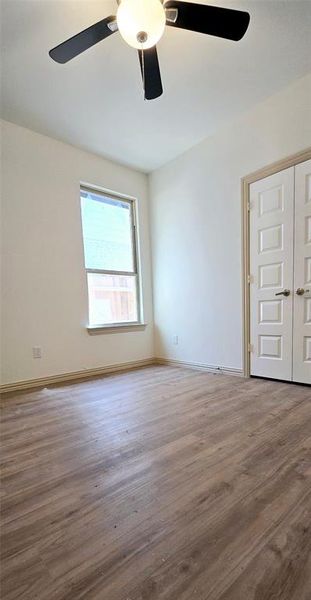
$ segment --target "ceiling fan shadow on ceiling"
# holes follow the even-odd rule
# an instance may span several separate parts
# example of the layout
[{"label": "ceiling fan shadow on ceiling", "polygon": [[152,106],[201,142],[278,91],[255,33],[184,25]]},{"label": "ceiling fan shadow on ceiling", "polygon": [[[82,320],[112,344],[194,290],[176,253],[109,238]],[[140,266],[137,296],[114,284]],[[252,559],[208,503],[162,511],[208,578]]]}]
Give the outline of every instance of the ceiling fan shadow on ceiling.
[{"label": "ceiling fan shadow on ceiling", "polygon": [[163,3],[159,0],[120,0],[116,16],[111,15],[84,30],[50,50],[49,55],[54,61],[64,64],[94,45],[118,31],[127,43],[138,50],[139,60],[143,82],[144,96],[145,100],[152,100],[162,95],[163,91],[156,45],[162,36],[166,25],[227,39],[235,41],[241,40],[248,28],[250,17],[248,12],[215,6],[205,5],[177,0],[168,0]]}]

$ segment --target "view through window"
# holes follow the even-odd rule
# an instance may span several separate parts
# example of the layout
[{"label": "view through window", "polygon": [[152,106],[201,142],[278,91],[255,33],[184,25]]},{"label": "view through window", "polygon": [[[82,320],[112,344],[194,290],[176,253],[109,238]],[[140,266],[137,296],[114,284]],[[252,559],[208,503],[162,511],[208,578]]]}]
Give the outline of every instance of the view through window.
[{"label": "view through window", "polygon": [[89,322],[90,326],[129,323],[139,322],[138,276],[136,258],[136,233],[134,221],[133,201],[107,195],[101,192],[81,187],[80,191],[85,265],[87,274],[89,307]]}]

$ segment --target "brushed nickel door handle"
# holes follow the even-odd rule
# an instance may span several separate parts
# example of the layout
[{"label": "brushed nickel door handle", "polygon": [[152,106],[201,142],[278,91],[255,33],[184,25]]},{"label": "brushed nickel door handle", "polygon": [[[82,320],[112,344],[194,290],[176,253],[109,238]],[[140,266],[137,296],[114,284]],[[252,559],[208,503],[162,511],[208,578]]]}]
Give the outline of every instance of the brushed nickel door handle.
[{"label": "brushed nickel door handle", "polygon": [[278,296],[283,295],[287,297],[290,295],[290,290],[288,289],[284,289],[283,291],[275,294],[275,296]]}]

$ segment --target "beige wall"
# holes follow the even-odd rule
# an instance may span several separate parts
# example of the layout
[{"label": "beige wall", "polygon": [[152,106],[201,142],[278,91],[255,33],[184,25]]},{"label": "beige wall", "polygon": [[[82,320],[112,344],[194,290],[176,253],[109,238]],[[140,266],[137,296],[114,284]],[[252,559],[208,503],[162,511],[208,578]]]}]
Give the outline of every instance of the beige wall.
[{"label": "beige wall", "polygon": [[[311,76],[299,80],[293,85],[262,103],[211,138],[207,139],[178,158],[153,173],[150,177],[152,238],[155,333],[155,352],[157,356],[238,369],[242,369],[242,292],[241,269],[241,202],[240,179],[251,172],[280,159],[311,146]],[[179,335],[179,345],[172,344],[174,335]]]},{"label": "beige wall", "polygon": [[[6,383],[98,367],[157,356],[236,369],[242,369],[241,203],[240,178],[270,163],[311,146],[311,75],[267,100],[199,145],[150,175],[155,331],[155,350],[153,341],[152,292],[148,205],[148,177],[143,174],[12,124],[3,122],[2,197],[3,248],[2,323],[2,382]],[[145,319],[148,324],[146,331],[89,336],[87,332],[87,294],[83,260],[79,191],[80,180],[138,198],[141,262]],[[42,346],[42,359],[32,359],[32,346]],[[179,345],[174,345],[173,338],[178,335]]]},{"label": "beige wall", "polygon": [[[127,168],[12,124],[2,122],[2,222],[3,226],[2,247],[3,266],[2,275],[2,383],[7,383],[153,357],[153,334],[147,179],[146,175]],[[96,185],[136,197],[138,201],[138,208],[144,315],[148,325],[145,331],[139,331],[91,336],[86,331],[88,309],[86,283],[83,261],[79,190],[80,181]],[[32,346],[42,346],[42,359],[32,359]]]}]

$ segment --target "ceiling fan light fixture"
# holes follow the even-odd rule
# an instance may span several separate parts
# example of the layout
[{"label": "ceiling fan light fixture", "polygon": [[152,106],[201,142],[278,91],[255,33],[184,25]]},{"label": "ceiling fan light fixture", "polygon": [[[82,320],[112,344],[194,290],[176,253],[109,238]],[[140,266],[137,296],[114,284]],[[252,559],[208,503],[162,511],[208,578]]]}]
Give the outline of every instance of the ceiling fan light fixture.
[{"label": "ceiling fan light fixture", "polygon": [[155,46],[163,34],[166,21],[166,16],[164,8],[160,0],[121,0],[117,13],[117,22],[119,31],[124,40],[131,46],[137,49],[147,49]]}]

